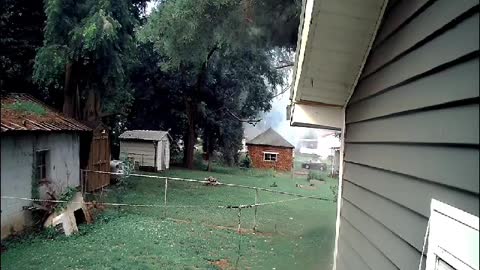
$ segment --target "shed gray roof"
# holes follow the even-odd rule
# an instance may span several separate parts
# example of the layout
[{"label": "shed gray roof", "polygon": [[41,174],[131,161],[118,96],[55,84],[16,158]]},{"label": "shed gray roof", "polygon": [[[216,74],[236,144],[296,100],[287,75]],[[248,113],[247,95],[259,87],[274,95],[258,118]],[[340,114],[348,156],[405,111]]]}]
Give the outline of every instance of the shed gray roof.
[{"label": "shed gray roof", "polygon": [[262,133],[246,143],[248,145],[262,145],[273,146],[289,148],[294,148],[294,146],[290,143],[274,130],[270,127],[269,129]]},{"label": "shed gray roof", "polygon": [[119,136],[120,139],[133,139],[140,140],[157,141],[161,140],[169,133],[166,131],[144,130],[128,130],[130,131],[126,131]]}]

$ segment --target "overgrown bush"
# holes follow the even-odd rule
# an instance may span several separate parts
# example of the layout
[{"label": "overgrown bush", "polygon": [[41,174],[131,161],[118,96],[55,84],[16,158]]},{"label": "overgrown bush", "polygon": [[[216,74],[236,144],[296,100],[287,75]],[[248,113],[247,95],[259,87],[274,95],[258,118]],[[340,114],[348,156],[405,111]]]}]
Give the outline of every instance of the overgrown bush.
[{"label": "overgrown bush", "polygon": [[65,201],[59,203],[55,206],[55,210],[56,212],[60,212],[65,209],[70,202],[78,191],[79,190],[75,187],[68,187],[60,196],[58,200],[63,201]]},{"label": "overgrown bush", "polygon": [[308,174],[307,178],[308,182],[310,180],[316,179],[315,180],[325,181],[325,180],[320,172],[316,171],[314,171],[310,170]]},{"label": "overgrown bush", "polygon": [[240,166],[243,168],[251,168],[252,161],[251,160],[251,159],[248,154],[243,158],[242,158],[240,162]]},{"label": "overgrown bush", "polygon": [[123,173],[123,175],[117,175],[115,178],[115,185],[120,186],[125,186],[127,185],[127,181],[129,177],[129,175],[135,171],[135,165],[133,161],[134,160],[127,157],[123,159],[121,164]]},{"label": "overgrown bush", "polygon": [[336,185],[332,185],[334,186],[330,186],[330,190],[332,191],[333,195],[333,201],[336,202],[337,202],[338,194],[338,186]]}]

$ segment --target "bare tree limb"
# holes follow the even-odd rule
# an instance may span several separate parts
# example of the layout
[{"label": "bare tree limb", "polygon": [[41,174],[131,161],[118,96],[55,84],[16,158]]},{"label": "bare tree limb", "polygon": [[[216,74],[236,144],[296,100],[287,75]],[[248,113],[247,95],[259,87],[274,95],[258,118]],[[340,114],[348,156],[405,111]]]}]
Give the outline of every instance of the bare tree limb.
[{"label": "bare tree limb", "polygon": [[282,88],[282,91],[276,94],[272,97],[272,99],[277,97],[283,94],[289,90],[290,88],[290,86],[286,86],[283,90]]},{"label": "bare tree limb", "polygon": [[227,108],[223,108],[226,112],[232,116],[232,117],[241,122],[249,123],[250,124],[254,124],[254,125],[262,120],[263,119],[243,119],[239,117],[232,112]]},{"label": "bare tree limb", "polygon": [[294,63],[292,62],[288,62],[290,63],[286,63],[282,65],[274,67],[276,68],[274,69],[281,69],[289,67],[293,67],[294,65]]}]

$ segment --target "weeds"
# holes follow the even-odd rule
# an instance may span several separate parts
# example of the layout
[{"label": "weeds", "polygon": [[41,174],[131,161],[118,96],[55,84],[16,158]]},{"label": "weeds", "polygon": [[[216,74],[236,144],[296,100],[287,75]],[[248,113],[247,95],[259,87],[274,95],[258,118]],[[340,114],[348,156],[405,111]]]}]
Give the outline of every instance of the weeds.
[{"label": "weeds", "polygon": [[59,200],[61,201],[65,201],[58,203],[55,207],[55,212],[60,212],[66,208],[69,202],[73,199],[75,195],[78,191],[76,187],[69,187],[60,195]]},{"label": "weeds", "polygon": [[43,116],[46,115],[47,112],[45,108],[38,104],[33,102],[21,102],[17,101],[14,103],[5,105],[6,109],[10,109],[23,114],[31,114]]}]

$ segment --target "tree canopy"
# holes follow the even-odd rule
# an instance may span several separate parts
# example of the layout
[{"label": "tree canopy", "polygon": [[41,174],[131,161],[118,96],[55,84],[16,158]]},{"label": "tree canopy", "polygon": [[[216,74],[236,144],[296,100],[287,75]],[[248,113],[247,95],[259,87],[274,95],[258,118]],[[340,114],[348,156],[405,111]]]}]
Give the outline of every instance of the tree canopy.
[{"label": "tree canopy", "polygon": [[[277,6],[272,3],[269,9],[253,1],[219,0],[173,0],[160,3],[139,32],[139,40],[144,43],[151,43],[155,52],[161,56],[163,60],[157,64],[163,72],[180,73],[182,87],[178,97],[183,100],[184,106],[180,106],[185,113],[187,126],[184,134],[185,148],[184,161],[187,167],[192,167],[194,146],[197,136],[201,134],[207,156],[217,147],[238,151],[243,134],[242,122],[256,123],[255,119],[262,112],[270,110],[270,102],[274,95],[277,86],[285,83],[285,75],[275,66],[281,59],[278,54],[280,41],[273,39],[272,29],[267,29],[268,20],[256,19],[261,10],[265,13],[276,11]],[[291,42],[285,41],[284,47],[291,48]],[[287,10],[295,16],[296,8]],[[232,154],[225,155],[231,164]],[[290,2],[290,6],[296,6],[296,2]]]},{"label": "tree canopy", "polygon": [[[236,161],[241,144],[244,123],[257,124],[261,114],[270,110],[272,99],[285,84],[287,74],[283,68],[291,65],[291,52],[295,49],[301,0],[164,0],[152,1],[157,5],[150,15],[145,15],[146,0],[44,0],[42,14],[39,2],[6,0],[5,11],[1,15],[2,31],[1,43],[7,48],[7,54],[1,54],[2,66],[2,90],[13,91],[16,82],[26,81],[36,96],[55,97],[63,102],[63,112],[69,116],[85,121],[107,120],[117,136],[124,128],[169,130],[174,139],[184,142],[184,161],[187,167],[192,167],[194,147],[200,137],[207,159],[217,150],[229,165]],[[22,12],[35,16],[36,23],[10,23],[23,21]]]},{"label": "tree canopy", "polygon": [[64,113],[85,120],[96,120],[101,117],[103,112],[121,112],[131,101],[131,93],[128,83],[128,69],[134,60],[135,45],[133,31],[138,19],[141,2],[125,0],[85,0],[81,1],[67,0],[46,0],[45,4],[46,22],[43,45],[38,51],[36,56],[33,77],[41,85],[49,86],[53,84],[59,87],[63,84],[64,92]]}]

